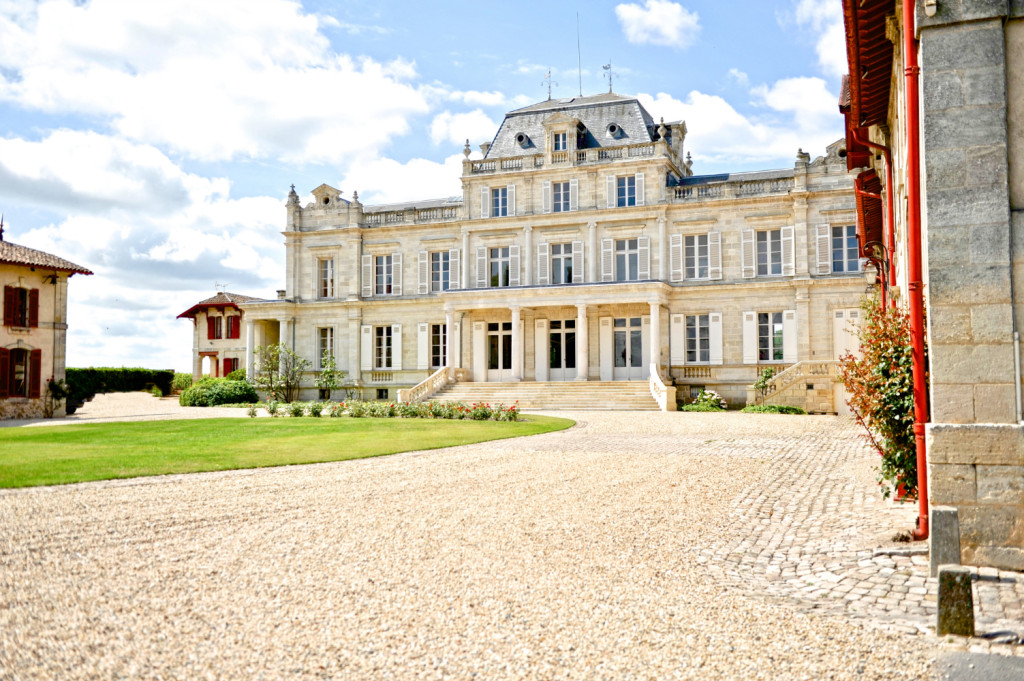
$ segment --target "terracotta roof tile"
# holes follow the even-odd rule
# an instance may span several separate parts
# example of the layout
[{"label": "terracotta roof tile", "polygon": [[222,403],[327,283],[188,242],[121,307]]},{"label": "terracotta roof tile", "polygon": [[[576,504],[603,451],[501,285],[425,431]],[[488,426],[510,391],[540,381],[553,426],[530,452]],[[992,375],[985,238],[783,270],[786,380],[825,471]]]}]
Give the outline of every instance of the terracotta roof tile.
[{"label": "terracotta roof tile", "polygon": [[261,298],[226,292],[219,292],[214,296],[193,305],[187,310],[179,315],[178,318],[187,318],[194,317],[196,313],[203,308],[212,306],[219,307],[232,306],[237,307],[238,304],[253,301],[259,301],[264,299]]},{"label": "terracotta roof tile", "polygon": [[71,274],[78,273],[89,275],[94,274],[90,270],[59,257],[45,252],[4,241],[0,241],[0,262],[64,271]]}]

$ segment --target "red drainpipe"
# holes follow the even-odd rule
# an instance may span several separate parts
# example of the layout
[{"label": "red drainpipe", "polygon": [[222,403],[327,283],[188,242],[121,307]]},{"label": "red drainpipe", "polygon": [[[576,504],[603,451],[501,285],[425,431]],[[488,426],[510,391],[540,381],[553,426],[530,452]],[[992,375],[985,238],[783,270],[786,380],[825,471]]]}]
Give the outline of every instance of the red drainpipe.
[{"label": "red drainpipe", "polygon": [[923,277],[922,270],[920,161],[919,140],[920,113],[919,108],[919,84],[920,68],[918,64],[915,34],[915,2],[903,0],[903,49],[905,70],[907,157],[908,211],[907,219],[908,241],[908,280],[914,388],[914,428],[918,482],[919,516],[914,538],[918,540],[928,539],[929,527],[925,425],[928,419],[928,400],[925,382]]},{"label": "red drainpipe", "polygon": [[[883,153],[886,167],[886,191],[887,217],[886,244],[888,267],[888,287],[894,287],[896,282],[895,255],[894,204],[893,194],[895,188],[893,182],[892,165],[890,147],[874,143],[869,140],[860,138],[857,128],[850,128],[854,139],[859,143]],[[883,285],[883,306],[886,291]],[[884,273],[880,273],[884,281]]]}]

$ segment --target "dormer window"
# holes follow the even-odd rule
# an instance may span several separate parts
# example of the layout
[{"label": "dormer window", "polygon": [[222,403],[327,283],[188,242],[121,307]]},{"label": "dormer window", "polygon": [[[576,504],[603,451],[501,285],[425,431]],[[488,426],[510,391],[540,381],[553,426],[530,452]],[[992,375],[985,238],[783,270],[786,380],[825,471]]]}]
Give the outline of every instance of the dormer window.
[{"label": "dormer window", "polygon": [[610,123],[607,127],[607,133],[609,137],[616,138],[620,138],[623,136],[623,132],[620,126],[615,123]]},{"label": "dormer window", "polygon": [[525,149],[531,146],[531,141],[529,137],[526,133],[520,132],[515,137],[516,143],[521,147]]},{"label": "dormer window", "polygon": [[553,134],[553,151],[567,151],[567,134],[564,132],[559,132]]}]

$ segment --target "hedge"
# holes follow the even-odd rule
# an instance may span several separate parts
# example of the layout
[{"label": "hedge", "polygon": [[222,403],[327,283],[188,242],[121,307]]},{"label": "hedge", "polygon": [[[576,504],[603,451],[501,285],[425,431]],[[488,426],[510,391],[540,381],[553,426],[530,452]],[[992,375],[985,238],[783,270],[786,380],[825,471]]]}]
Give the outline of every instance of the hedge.
[{"label": "hedge", "polygon": [[254,403],[259,401],[258,395],[252,385],[244,381],[212,378],[204,378],[181,393],[179,400],[180,406],[215,406],[223,404]]},{"label": "hedge", "polygon": [[66,368],[66,380],[70,390],[68,401],[82,403],[92,398],[95,394],[113,392],[131,392],[151,389],[155,385],[164,394],[170,394],[175,371],[171,370],[156,370],[141,368],[91,368]]}]

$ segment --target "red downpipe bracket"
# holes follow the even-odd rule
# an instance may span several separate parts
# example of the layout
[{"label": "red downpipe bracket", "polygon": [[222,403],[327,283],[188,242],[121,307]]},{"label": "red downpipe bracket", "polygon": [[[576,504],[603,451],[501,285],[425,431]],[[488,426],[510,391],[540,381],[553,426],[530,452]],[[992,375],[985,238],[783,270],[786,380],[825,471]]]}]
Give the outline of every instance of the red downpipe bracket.
[{"label": "red downpipe bracket", "polygon": [[913,369],[914,423],[918,485],[919,515],[916,529],[913,534],[915,540],[928,539],[929,527],[925,425],[928,420],[928,400],[925,381],[923,280],[922,271],[920,156],[919,144],[920,136],[919,78],[920,72],[917,56],[917,42],[915,38],[915,2],[903,1],[903,50],[905,71],[907,158],[908,210],[907,222],[908,240],[908,281]]},{"label": "red downpipe bracket", "polygon": [[[894,201],[893,195],[894,191],[891,151],[889,147],[875,143],[867,139],[862,139],[858,133],[858,128],[851,128],[852,136],[858,143],[883,153],[886,167],[886,193],[887,215],[886,244],[888,268],[888,287],[894,287],[896,283],[895,250]],[[885,288],[883,285],[883,298],[885,295]],[[895,299],[892,299],[891,303],[895,304]]]}]

